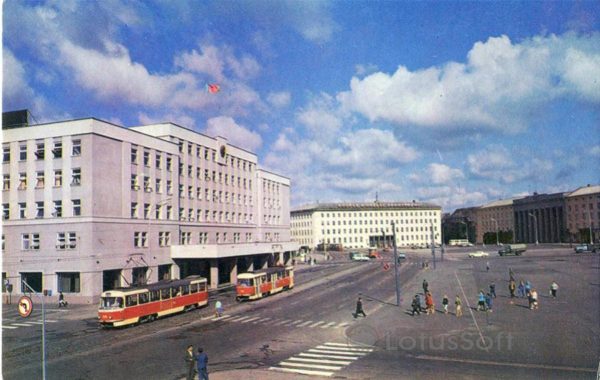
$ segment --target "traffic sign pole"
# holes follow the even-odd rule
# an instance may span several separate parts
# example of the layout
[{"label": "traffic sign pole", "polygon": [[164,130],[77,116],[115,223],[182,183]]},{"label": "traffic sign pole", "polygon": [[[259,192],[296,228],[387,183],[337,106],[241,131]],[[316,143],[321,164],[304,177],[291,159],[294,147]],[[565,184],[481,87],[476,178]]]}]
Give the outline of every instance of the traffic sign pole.
[{"label": "traffic sign pole", "polygon": [[[40,295],[42,306],[42,363],[43,369],[42,367],[43,380],[46,380],[46,354],[45,333],[45,326],[46,322],[45,315],[45,307],[44,298],[43,294]],[[23,285],[27,288],[30,293],[35,293],[35,291],[25,280],[21,280]],[[33,304],[31,303],[27,315],[21,315],[26,317],[30,315],[33,308]],[[21,298],[28,298],[30,303],[31,299],[26,296]],[[18,308],[19,307],[20,309],[21,301],[20,299]],[[19,313],[21,314],[21,310],[19,309]]]},{"label": "traffic sign pole", "polygon": [[391,227],[392,225],[393,235],[393,239],[394,261],[395,274],[396,296],[396,305],[400,307],[400,286],[398,274],[398,255],[397,253],[396,234],[395,224],[392,220]]}]

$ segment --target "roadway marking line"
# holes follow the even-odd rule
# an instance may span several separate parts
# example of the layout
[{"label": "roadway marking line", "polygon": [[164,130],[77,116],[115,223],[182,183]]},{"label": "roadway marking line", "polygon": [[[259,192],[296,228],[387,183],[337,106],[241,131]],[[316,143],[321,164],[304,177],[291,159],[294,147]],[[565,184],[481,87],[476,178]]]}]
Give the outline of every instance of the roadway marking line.
[{"label": "roadway marking line", "polygon": [[318,354],[304,353],[300,353],[299,356],[313,357],[318,358],[343,359],[341,360],[356,360],[360,357],[358,356],[340,356],[336,355]]},{"label": "roadway marking line", "polygon": [[220,317],[214,317],[210,320],[212,321],[216,321],[225,319],[231,316],[229,315],[224,315]]},{"label": "roadway marking line", "polygon": [[352,363],[352,361],[351,361],[329,360],[325,359],[301,358],[303,357],[291,357],[286,360],[315,363],[328,364],[348,365]]},{"label": "roadway marking line", "polygon": [[251,322],[254,324],[266,322],[267,321],[272,319],[269,317],[266,318],[264,318]]},{"label": "roadway marking line", "polygon": [[[49,323],[55,323],[59,321],[55,320],[47,320],[44,322]],[[39,321],[38,319],[38,322],[42,322],[41,318]]]},{"label": "roadway marking line", "polygon": [[308,325],[309,324],[314,323],[312,322],[314,321],[310,320],[308,321],[307,321],[303,323],[296,326],[297,327],[303,327]]},{"label": "roadway marking line", "polygon": [[326,370],[339,370],[343,368],[340,366],[334,366],[320,365],[312,364],[296,363],[281,361],[279,365],[304,368],[312,368]]},{"label": "roadway marking line", "polygon": [[246,323],[256,320],[260,319],[260,317],[254,317],[247,319],[241,322],[242,323]]},{"label": "roadway marking line", "polygon": [[478,331],[481,341],[484,345],[486,351],[488,351],[489,350],[485,342],[481,329],[479,327],[470,305],[461,282],[458,276],[456,270],[454,273],[457,280],[461,289],[463,296],[473,320],[476,327]]},{"label": "roadway marking line", "polygon": [[312,328],[313,328],[321,324],[325,323],[324,321],[320,321],[318,322],[317,322],[307,327]]},{"label": "roadway marking line", "polygon": [[281,321],[274,324],[273,325],[273,326],[277,326],[285,324],[293,320],[289,319],[286,319],[286,320]]},{"label": "roadway marking line", "polygon": [[328,346],[324,345],[320,345],[315,348],[320,349],[324,349],[337,351],[344,352],[353,352],[351,353],[358,352],[372,352],[373,350],[374,349],[366,348],[355,348]]},{"label": "roadway marking line", "polygon": [[45,322],[35,321],[30,321],[32,322],[28,322],[26,323],[32,324],[43,325],[44,323]]},{"label": "roadway marking line", "polygon": [[333,372],[317,371],[304,370],[300,369],[289,368],[273,367],[269,367],[269,370],[282,371],[282,372],[295,373],[307,375],[313,375],[326,377],[330,377],[334,374]]},{"label": "roadway marking line", "polygon": [[[308,352],[313,352],[329,354],[333,354],[344,355],[345,353],[338,351],[327,350],[319,349],[309,349]],[[363,356],[367,355],[367,353],[357,352],[353,352],[351,353],[347,353],[349,354]]]},{"label": "roadway marking line", "polygon": [[302,322],[302,320],[297,320],[291,323],[286,325],[287,326],[292,326]]},{"label": "roadway marking line", "polygon": [[2,328],[5,329],[5,328],[8,329],[15,329],[19,328],[15,326],[3,325],[2,324]]},{"label": "roadway marking line", "polygon": [[352,347],[354,347],[359,348],[363,346],[358,345],[343,343],[328,342],[324,344],[330,346]]},{"label": "roadway marking line", "polygon": [[28,327],[34,326],[35,325],[24,323],[12,323],[13,326]]},{"label": "roadway marking line", "polygon": [[453,362],[457,362],[475,364],[490,365],[505,366],[510,367],[531,368],[544,369],[557,370],[570,371],[587,372],[596,373],[596,369],[592,368],[584,368],[561,366],[556,366],[540,364],[512,363],[508,363],[492,361],[470,359],[466,359],[450,358],[434,356],[422,355],[416,355],[415,358],[425,360],[435,360]]},{"label": "roadway marking line", "polygon": [[346,326],[350,324],[345,322],[343,323],[342,323],[335,327],[337,328],[341,328]]},{"label": "roadway marking line", "polygon": [[239,316],[235,318],[228,320],[231,322],[238,322],[248,318],[250,318],[250,316],[243,316],[239,317]]},{"label": "roadway marking line", "polygon": [[237,316],[233,315],[224,315],[220,318],[222,318],[222,320],[226,320],[231,318],[235,318]]},{"label": "roadway marking line", "polygon": [[335,322],[330,322],[327,324],[320,327],[323,328],[329,328],[335,325],[337,323]]}]

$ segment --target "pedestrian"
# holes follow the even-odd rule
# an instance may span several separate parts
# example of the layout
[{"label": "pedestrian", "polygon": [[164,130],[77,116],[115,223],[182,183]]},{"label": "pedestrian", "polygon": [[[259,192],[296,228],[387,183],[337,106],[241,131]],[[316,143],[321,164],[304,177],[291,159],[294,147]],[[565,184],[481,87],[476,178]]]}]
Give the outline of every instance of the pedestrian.
[{"label": "pedestrian", "polygon": [[559,287],[557,283],[554,281],[553,281],[550,287],[550,292],[553,298],[556,298],[557,294],[557,291]]},{"label": "pedestrian", "polygon": [[421,309],[420,298],[418,294],[413,297],[413,298],[411,306],[412,306],[412,316],[416,315],[415,314],[415,311],[419,316],[420,314]]},{"label": "pedestrian", "polygon": [[185,356],[185,360],[187,368],[187,375],[186,380],[193,380],[195,377],[195,367],[194,365],[195,359],[192,345],[188,345]]},{"label": "pedestrian", "polygon": [[518,289],[519,298],[521,298],[525,297],[525,286],[523,280],[521,280],[519,284]]},{"label": "pedestrian", "polygon": [[428,282],[424,278],[422,285],[423,290],[423,294],[426,295],[428,291]]},{"label": "pedestrian", "polygon": [[511,280],[510,279],[509,285],[509,289],[511,301],[509,302],[513,303],[513,300],[515,296],[516,284],[514,280],[515,279]]},{"label": "pedestrian", "polygon": [[418,303],[419,311],[424,311],[423,306],[422,308],[421,296],[418,294],[416,294],[415,297]]},{"label": "pedestrian", "polygon": [[496,286],[494,282],[492,282],[489,286],[490,291],[490,295],[494,298],[498,297],[496,296],[496,292],[495,290]]},{"label": "pedestrian", "polygon": [[361,296],[360,298],[359,296],[356,303],[356,310],[354,314],[354,318],[357,318],[359,314],[362,314],[364,318],[366,315],[363,309]]},{"label": "pedestrian", "polygon": [[480,290],[478,297],[478,306],[477,311],[485,311],[485,295],[483,291],[484,290]]},{"label": "pedestrian", "polygon": [[61,290],[59,293],[58,302],[58,307],[67,307],[68,303],[65,299],[63,294]]},{"label": "pedestrian", "polygon": [[195,357],[197,365],[197,371],[199,376],[199,380],[209,380],[207,366],[208,362],[208,358],[207,354],[203,352],[203,348],[199,347],[197,351],[198,351],[198,353]]},{"label": "pedestrian", "polygon": [[215,304],[215,311],[216,317],[221,317],[223,313],[223,307],[221,301],[217,300]]},{"label": "pedestrian", "polygon": [[486,263],[486,272],[489,272],[490,268],[490,265],[488,260]]},{"label": "pedestrian", "polygon": [[525,283],[525,292],[528,297],[531,291],[532,287],[531,283],[527,280]]},{"label": "pedestrian", "polygon": [[435,311],[435,308],[432,295],[430,292],[427,292],[425,300],[426,302],[426,314],[429,315],[433,315]]},{"label": "pedestrian", "polygon": [[533,288],[532,287],[530,294],[531,303],[530,305],[530,309],[538,309],[538,295],[537,291]]},{"label": "pedestrian", "polygon": [[485,299],[487,311],[492,312],[493,310],[492,311],[493,302],[492,297],[490,293],[487,293]]},{"label": "pedestrian", "polygon": [[442,303],[444,312],[444,314],[448,314],[448,305],[449,303],[448,296],[445,294],[443,297]]},{"label": "pedestrian", "polygon": [[455,302],[455,309],[456,317],[461,317],[462,315],[462,304],[459,295],[456,295]]}]

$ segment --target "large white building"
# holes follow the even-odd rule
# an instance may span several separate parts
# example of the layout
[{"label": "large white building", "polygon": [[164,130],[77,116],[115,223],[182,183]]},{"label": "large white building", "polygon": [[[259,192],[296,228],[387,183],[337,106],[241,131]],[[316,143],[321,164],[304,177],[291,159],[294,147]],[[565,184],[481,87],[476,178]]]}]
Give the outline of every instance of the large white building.
[{"label": "large white building", "polygon": [[235,281],[237,273],[287,261],[298,245],[290,240],[290,180],[258,168],[255,154],[229,144],[225,137],[212,138],[171,123],[127,128],[92,118],[84,119],[3,129],[3,171],[2,276],[15,285],[15,292],[20,292],[20,282],[25,279],[36,291],[51,290],[55,295],[60,290],[73,302],[95,302],[102,291],[111,288],[197,274],[207,277],[211,287]]},{"label": "large white building", "polygon": [[395,222],[397,247],[427,247],[431,242],[431,234],[432,228],[436,245],[441,243],[441,207],[431,204],[414,202],[379,202],[357,203],[333,203],[310,205],[294,208],[291,213],[291,238],[301,246],[313,248],[321,244],[340,244],[346,248],[363,248],[392,245],[392,222]]}]

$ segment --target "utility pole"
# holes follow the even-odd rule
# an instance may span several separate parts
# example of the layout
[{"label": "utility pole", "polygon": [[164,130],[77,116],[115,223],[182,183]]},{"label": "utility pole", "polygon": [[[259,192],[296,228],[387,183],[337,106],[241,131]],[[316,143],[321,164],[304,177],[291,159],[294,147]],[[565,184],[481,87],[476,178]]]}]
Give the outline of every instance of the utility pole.
[{"label": "utility pole", "polygon": [[433,226],[433,222],[431,225],[430,237],[431,235],[431,249],[433,260],[433,268],[435,271],[436,267],[436,263],[435,246],[434,231]]},{"label": "utility pole", "polygon": [[[45,310],[44,295],[43,292],[40,296],[42,307],[42,380],[46,380],[46,352],[45,333],[46,321],[45,314]],[[23,284],[28,291],[34,294],[36,293],[34,289],[24,280],[21,280]]]},{"label": "utility pole", "polygon": [[397,253],[396,234],[395,224],[392,220],[391,224],[393,233],[393,241],[394,261],[395,275],[396,297],[396,305],[400,307],[400,286],[398,274],[398,255]]}]

